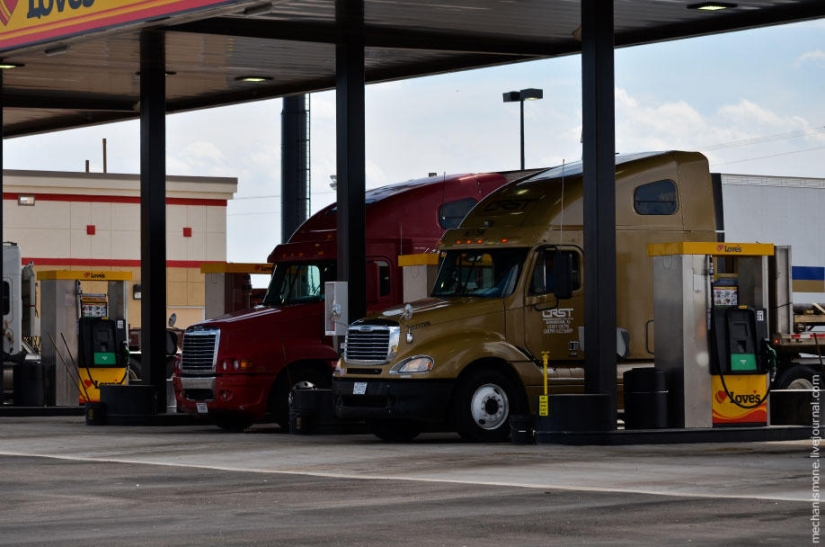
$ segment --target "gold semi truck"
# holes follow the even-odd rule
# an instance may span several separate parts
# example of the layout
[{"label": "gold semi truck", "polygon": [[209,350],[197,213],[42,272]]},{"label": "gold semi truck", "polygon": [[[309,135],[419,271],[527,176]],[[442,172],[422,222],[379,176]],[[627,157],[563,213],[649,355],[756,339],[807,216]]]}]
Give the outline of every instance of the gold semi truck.
[{"label": "gold semi truck", "polygon": [[[502,187],[479,203],[457,228],[446,232],[440,245],[441,266],[429,298],[367,316],[349,326],[344,353],[334,372],[333,391],[338,417],[367,421],[376,435],[387,440],[410,440],[423,430],[435,427],[452,429],[468,440],[497,441],[509,436],[509,416],[530,412],[544,385],[542,353],[549,352],[551,392],[582,392],[584,381],[584,293],[583,182],[581,162],[552,168]],[[618,375],[635,363],[653,361],[653,311],[652,270],[647,253],[648,244],[678,241],[715,241],[717,224],[713,182],[706,157],[696,152],[671,151],[616,156],[617,335]]]}]

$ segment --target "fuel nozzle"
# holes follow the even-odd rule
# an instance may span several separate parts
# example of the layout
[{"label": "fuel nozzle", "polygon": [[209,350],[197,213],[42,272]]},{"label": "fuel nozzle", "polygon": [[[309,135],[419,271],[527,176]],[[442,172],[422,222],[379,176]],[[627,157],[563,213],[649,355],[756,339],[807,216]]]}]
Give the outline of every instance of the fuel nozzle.
[{"label": "fuel nozzle", "polygon": [[775,350],[770,344],[770,340],[766,338],[761,341],[765,364],[768,370],[767,371],[769,375],[769,383],[772,384],[776,378],[777,372],[777,354]]}]

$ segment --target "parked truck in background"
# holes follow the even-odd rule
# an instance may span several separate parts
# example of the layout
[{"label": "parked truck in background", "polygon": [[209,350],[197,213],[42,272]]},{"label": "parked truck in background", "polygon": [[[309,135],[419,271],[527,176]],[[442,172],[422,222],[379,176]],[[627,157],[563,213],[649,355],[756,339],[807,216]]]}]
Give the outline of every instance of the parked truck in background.
[{"label": "parked truck in background", "polygon": [[[795,303],[793,298],[798,297],[799,292],[794,290],[793,273],[797,267],[792,266],[794,252],[792,246],[776,246],[774,256],[770,258],[770,284],[769,289],[772,306],[769,319],[771,328],[770,344],[776,353],[777,363],[777,374],[771,389],[813,390],[815,385],[814,377],[825,375],[825,303]],[[811,288],[809,284],[802,283],[802,288]]]},{"label": "parked truck in background", "polygon": [[39,360],[39,321],[35,310],[36,278],[32,264],[22,266],[22,251],[16,243],[4,242],[3,247],[2,314],[3,312],[2,336],[3,361],[0,365],[0,405],[13,399],[13,367],[25,361]]},{"label": "parked truck in background", "polygon": [[[336,208],[333,204],[313,215],[293,234],[287,243],[275,247],[268,260],[275,265],[263,305],[217,317],[189,327],[184,331],[180,367],[173,379],[178,410],[192,414],[208,415],[224,429],[239,430],[269,417],[286,429],[289,421],[288,397],[293,387],[330,387],[332,369],[339,356],[324,328],[324,282],[336,280],[337,228]],[[455,227],[476,203],[492,191],[527,172],[472,174],[425,178],[366,191],[367,306],[370,311],[402,302],[402,271],[398,264],[399,255],[433,252],[445,229]]]},{"label": "parked truck in background", "polygon": [[[376,435],[387,440],[410,440],[424,429],[439,428],[457,431],[464,439],[493,442],[508,437],[510,415],[529,413],[543,389],[542,352],[550,352],[549,377],[553,393],[582,392],[584,382],[583,359],[584,286],[583,187],[581,162],[552,168],[499,189],[479,203],[456,228],[444,233],[440,271],[429,298],[389,309],[353,323],[348,330],[345,351],[334,372],[333,393],[339,418],[368,421]],[[640,363],[653,364],[653,272],[647,254],[647,244],[677,241],[715,241],[723,216],[719,178],[711,176],[706,158],[699,153],[674,151],[616,156],[617,371],[620,393],[622,372]]]}]

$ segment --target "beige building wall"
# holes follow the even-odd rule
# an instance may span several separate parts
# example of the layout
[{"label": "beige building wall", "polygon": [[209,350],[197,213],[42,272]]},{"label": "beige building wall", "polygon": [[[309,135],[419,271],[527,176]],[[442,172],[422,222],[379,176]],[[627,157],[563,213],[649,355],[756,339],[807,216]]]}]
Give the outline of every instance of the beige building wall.
[{"label": "beige building wall", "polygon": [[[130,271],[133,277],[129,290],[128,319],[131,328],[140,328],[141,300],[134,299],[134,286],[140,285],[140,181],[138,175],[5,170],[4,174],[3,239],[17,243],[21,247],[24,263],[34,262],[35,270]],[[184,328],[205,318],[205,276],[199,270],[204,262],[226,262],[226,205],[237,190],[237,179],[218,177],[186,177],[170,176],[167,180],[166,234],[167,270],[167,317],[174,312],[177,316],[177,326]],[[106,293],[106,282],[82,281],[82,290],[87,293]],[[26,198],[33,198],[34,205],[22,205]]]}]

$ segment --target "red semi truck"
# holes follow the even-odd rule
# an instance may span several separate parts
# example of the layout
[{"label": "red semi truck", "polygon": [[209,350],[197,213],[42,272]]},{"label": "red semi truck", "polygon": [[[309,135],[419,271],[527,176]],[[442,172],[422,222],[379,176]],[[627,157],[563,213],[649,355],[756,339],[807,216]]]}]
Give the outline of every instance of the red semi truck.
[{"label": "red semi truck", "polygon": [[[287,243],[278,245],[268,257],[274,269],[263,305],[228,314],[188,327],[184,333],[180,365],[173,378],[178,409],[187,413],[207,416],[225,430],[239,430],[270,418],[286,429],[289,419],[288,397],[293,388],[330,387],[332,370],[339,356],[324,328],[324,282],[336,280],[337,226],[336,204],[332,204],[304,222]],[[535,171],[429,177],[366,191],[367,307],[370,312],[402,302],[402,271],[398,264],[399,255],[432,252],[446,229],[455,227],[478,201],[503,184]]]}]

